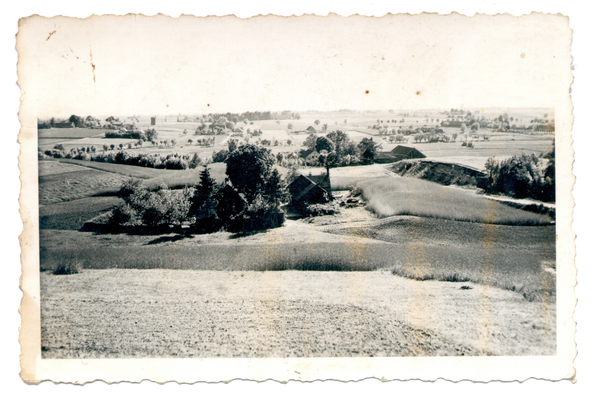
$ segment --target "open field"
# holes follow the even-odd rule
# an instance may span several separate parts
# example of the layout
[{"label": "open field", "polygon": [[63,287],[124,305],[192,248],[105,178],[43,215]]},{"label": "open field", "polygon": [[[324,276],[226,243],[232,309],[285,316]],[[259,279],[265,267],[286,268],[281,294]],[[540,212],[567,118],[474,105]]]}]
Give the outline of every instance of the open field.
[{"label": "open field", "polygon": [[42,140],[45,139],[73,139],[86,138],[94,136],[103,136],[107,130],[101,129],[79,128],[53,128],[49,129],[38,129],[38,138]]},{"label": "open field", "polygon": [[46,358],[191,357],[301,357],[543,355],[555,355],[555,304],[551,302],[529,302],[517,294],[508,291],[471,284],[414,281],[395,276],[387,272],[252,272],[145,270],[87,270],[80,274],[68,275],[41,274],[42,314],[42,356]]},{"label": "open field", "polygon": [[104,191],[117,191],[124,179],[123,175],[81,167],[74,169],[75,165],[65,164],[53,161],[46,162],[39,162],[40,173],[39,182],[39,204],[44,205],[59,202],[69,201],[89,197]]},{"label": "open field", "polygon": [[[40,231],[42,269],[54,269],[62,261],[75,257],[86,268],[100,269],[113,268],[148,268],[214,270],[241,270],[272,271],[277,270],[360,271],[390,268],[399,264],[409,267],[417,266],[429,273],[461,274],[484,284],[519,289],[532,294],[554,294],[555,281],[546,270],[554,261],[554,226],[528,227],[515,227],[479,224],[438,219],[409,217],[393,217],[383,220],[359,214],[342,223],[325,217],[299,221],[288,220],[283,227],[244,236],[222,232],[201,235],[185,236],[177,234],[136,236],[123,234],[96,234],[73,231]],[[349,210],[354,214],[360,208]]]},{"label": "open field", "polygon": [[361,181],[357,184],[367,202],[367,208],[373,211],[380,217],[386,217],[394,215],[407,215],[458,220],[461,221],[509,225],[536,225],[547,224],[551,222],[550,218],[546,216],[512,208],[479,195],[458,188],[446,187],[420,179],[404,177],[386,177]]},{"label": "open field", "polygon": [[120,205],[123,201],[119,198],[113,196],[111,197],[87,197],[64,202],[55,203],[51,203],[47,205],[40,205],[39,213],[40,225],[41,230],[53,229],[62,230],[70,230],[77,231],[83,226],[85,222],[103,213],[107,212],[117,205]]}]

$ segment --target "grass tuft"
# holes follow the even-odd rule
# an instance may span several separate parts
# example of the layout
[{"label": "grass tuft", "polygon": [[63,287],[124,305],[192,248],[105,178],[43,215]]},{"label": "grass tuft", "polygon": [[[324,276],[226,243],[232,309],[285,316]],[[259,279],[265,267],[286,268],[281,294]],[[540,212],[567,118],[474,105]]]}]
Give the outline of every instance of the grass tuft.
[{"label": "grass tuft", "polygon": [[81,262],[75,258],[71,258],[63,262],[59,262],[54,271],[54,275],[65,275],[76,274],[80,273],[83,269]]},{"label": "grass tuft", "polygon": [[[429,269],[424,269],[411,266],[406,266],[398,263],[390,268],[392,274],[409,279],[420,281],[463,282],[467,282],[499,288],[514,292],[521,295],[528,301],[541,301],[554,294],[552,289],[544,290],[506,279],[499,275],[491,276],[489,273],[487,277],[482,276],[439,271],[433,271]],[[469,286],[462,286],[461,289],[466,290],[473,289]]]}]

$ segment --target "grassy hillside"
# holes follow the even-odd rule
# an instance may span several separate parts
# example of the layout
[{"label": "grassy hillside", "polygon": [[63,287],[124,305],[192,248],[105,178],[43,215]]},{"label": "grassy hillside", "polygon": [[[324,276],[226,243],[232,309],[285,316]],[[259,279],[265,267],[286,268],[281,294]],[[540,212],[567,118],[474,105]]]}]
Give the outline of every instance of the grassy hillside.
[{"label": "grassy hillside", "polygon": [[543,225],[551,222],[549,217],[525,211],[518,210],[458,188],[447,187],[420,179],[403,177],[383,177],[358,182],[357,185],[362,191],[363,196],[367,202],[367,208],[375,213],[380,217],[386,217],[396,215],[408,215],[456,220],[461,221],[507,225]]}]

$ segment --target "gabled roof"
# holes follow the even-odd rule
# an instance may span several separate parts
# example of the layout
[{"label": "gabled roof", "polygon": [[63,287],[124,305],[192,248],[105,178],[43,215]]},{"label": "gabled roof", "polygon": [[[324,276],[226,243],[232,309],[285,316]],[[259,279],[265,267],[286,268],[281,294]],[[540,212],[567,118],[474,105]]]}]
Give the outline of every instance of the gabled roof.
[{"label": "gabled roof", "polygon": [[226,183],[217,191],[221,194],[220,195],[236,202],[240,202],[246,205],[246,201],[243,196],[228,183]]},{"label": "gabled roof", "polygon": [[303,175],[299,175],[288,187],[289,192],[292,197],[293,202],[300,202],[307,199],[305,198],[319,198],[326,200],[331,198],[329,190],[330,191],[331,186],[327,175],[323,176],[307,177]]},{"label": "gabled roof", "polygon": [[315,150],[309,149],[305,149],[307,150],[301,150],[299,153],[299,157],[306,159],[307,158],[314,153],[316,153],[318,156],[318,152]]},{"label": "gabled roof", "polygon": [[392,149],[391,153],[397,156],[403,156],[407,157],[408,156],[424,158],[426,157],[422,152],[415,148],[403,146],[402,145],[398,145],[393,149]]},{"label": "gabled roof", "polygon": [[331,186],[330,179],[328,174],[321,174],[323,175],[309,176],[309,179],[317,185],[329,192],[331,191]]}]

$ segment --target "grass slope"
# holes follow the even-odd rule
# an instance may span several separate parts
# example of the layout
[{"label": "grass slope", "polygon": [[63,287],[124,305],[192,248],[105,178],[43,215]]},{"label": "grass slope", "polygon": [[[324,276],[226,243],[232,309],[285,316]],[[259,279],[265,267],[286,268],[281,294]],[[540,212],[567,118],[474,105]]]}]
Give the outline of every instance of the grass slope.
[{"label": "grass slope", "polygon": [[512,208],[497,202],[460,189],[445,186],[415,178],[399,177],[383,177],[358,182],[357,186],[362,190],[363,197],[367,202],[367,208],[375,213],[380,217],[386,217],[396,215],[408,215],[456,220],[461,221],[508,225],[539,225],[551,223],[550,217]]},{"label": "grass slope", "polygon": [[[481,283],[526,292],[531,295],[554,295],[556,279],[545,268],[555,261],[554,226],[511,227],[412,217],[398,217],[398,222],[364,227],[327,226],[317,227],[306,223],[306,230],[297,226],[288,226],[244,237],[223,233],[186,237],[175,234],[159,236],[101,235],[68,231],[41,231],[41,268],[52,270],[60,263],[76,256],[84,268],[147,268],[214,270],[250,270],[263,271],[286,270],[335,271],[363,271],[394,267],[399,264],[408,268],[417,268],[424,274],[459,275]],[[326,231],[340,238],[333,237],[320,231]],[[363,242],[365,238],[380,242]]]}]

